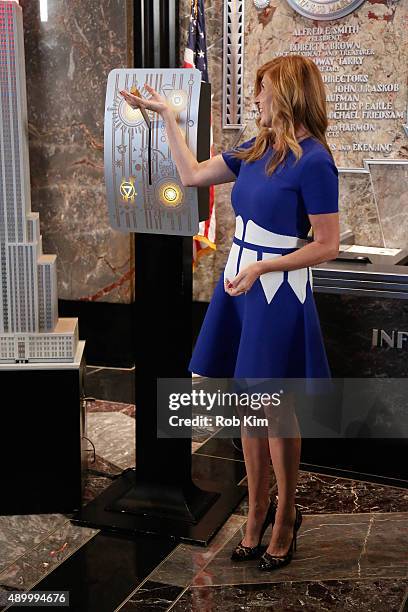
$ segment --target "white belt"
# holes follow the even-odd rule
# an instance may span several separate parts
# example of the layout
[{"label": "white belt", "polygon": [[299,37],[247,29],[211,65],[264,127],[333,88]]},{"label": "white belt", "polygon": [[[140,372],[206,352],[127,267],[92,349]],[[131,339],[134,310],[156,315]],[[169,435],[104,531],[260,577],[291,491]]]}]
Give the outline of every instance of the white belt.
[{"label": "white belt", "polygon": [[[245,246],[237,244],[237,242],[232,243],[228,259],[224,271],[224,290],[226,279],[231,280],[244,268],[258,260],[258,251],[262,251],[260,259],[264,260],[280,257],[285,253],[278,253],[263,251],[261,247],[275,249],[294,249],[303,247],[309,241],[297,237],[274,233],[256,224],[253,220],[248,220],[244,234],[244,222],[241,216],[236,216],[236,224],[235,237],[240,241],[244,240]],[[305,301],[306,296],[307,282],[313,287],[312,273],[309,267],[288,271],[286,279],[301,303]],[[267,302],[271,302],[277,291],[284,281],[284,271],[274,271],[264,273],[259,277]],[[238,261],[240,252],[241,254],[238,268]]]},{"label": "white belt", "polygon": [[[258,225],[252,220],[247,221],[245,235],[245,242],[252,243],[260,247],[267,247],[287,249],[296,248],[303,246],[309,242],[305,239],[302,239],[295,236],[290,236],[276,233],[268,230]],[[241,216],[236,216],[236,222],[235,237],[242,240],[244,235],[244,223]]]}]

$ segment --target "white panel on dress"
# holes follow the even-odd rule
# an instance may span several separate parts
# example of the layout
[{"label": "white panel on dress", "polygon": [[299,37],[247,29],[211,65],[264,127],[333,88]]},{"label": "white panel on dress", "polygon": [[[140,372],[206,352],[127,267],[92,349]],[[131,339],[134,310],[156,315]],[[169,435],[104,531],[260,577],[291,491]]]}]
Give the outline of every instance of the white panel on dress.
[{"label": "white panel on dress", "polygon": [[260,226],[253,221],[249,220],[246,227],[245,241],[261,246],[280,248],[295,248],[301,244],[305,243],[307,242],[294,236],[290,236],[274,233]]},{"label": "white panel on dress", "polygon": [[239,266],[239,271],[240,271],[247,266],[257,261],[257,251],[251,249],[243,248]]},{"label": "white panel on dress", "polygon": [[235,235],[238,239],[242,239],[244,226],[243,220],[241,216],[239,214],[236,218],[236,222]]},{"label": "white panel on dress", "polygon": [[308,267],[299,269],[288,271],[288,281],[301,303],[304,303],[306,296],[306,291],[308,276]]},{"label": "white panel on dress", "polygon": [[238,257],[240,249],[239,245],[233,242],[231,247],[227,261],[224,270],[224,290],[225,288],[225,281],[227,280],[231,281],[236,276],[237,272],[237,267]]},{"label": "white panel on dress", "polygon": [[[259,278],[268,304],[271,302],[277,291],[283,282],[284,276],[283,271],[272,271],[261,274]],[[281,254],[269,253],[262,253],[262,260],[272,259],[283,256]]]},{"label": "white panel on dress", "polygon": [[311,288],[312,290],[313,288],[313,277],[312,270],[309,266],[308,271],[309,269],[309,280]]}]

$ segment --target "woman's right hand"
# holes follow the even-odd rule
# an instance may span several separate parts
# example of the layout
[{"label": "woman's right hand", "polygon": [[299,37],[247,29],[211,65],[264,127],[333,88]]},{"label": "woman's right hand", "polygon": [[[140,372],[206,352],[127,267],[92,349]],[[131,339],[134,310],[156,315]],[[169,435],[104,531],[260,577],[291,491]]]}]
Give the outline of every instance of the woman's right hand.
[{"label": "woman's right hand", "polygon": [[151,93],[151,98],[147,99],[145,98],[139,97],[125,90],[120,90],[120,94],[124,97],[126,101],[131,107],[136,108],[140,107],[145,109],[150,110],[162,115],[166,111],[171,110],[164,97],[163,97],[145,82],[145,87],[150,95]]}]

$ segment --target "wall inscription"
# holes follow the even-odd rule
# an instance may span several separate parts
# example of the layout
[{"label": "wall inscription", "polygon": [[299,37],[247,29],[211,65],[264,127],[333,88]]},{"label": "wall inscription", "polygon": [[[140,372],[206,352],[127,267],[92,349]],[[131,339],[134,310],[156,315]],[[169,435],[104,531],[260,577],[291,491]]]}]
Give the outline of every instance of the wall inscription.
[{"label": "wall inscription", "polygon": [[[281,37],[273,37],[268,46],[273,55],[298,54],[312,58],[319,68],[327,89],[327,109],[330,122],[327,137],[338,166],[348,168],[361,168],[365,159],[408,158],[407,81],[408,51],[408,0],[399,0],[381,3],[376,0],[367,0],[351,14],[336,20],[328,21],[306,19],[288,7],[286,3],[276,5],[275,19],[281,10],[284,29]],[[288,8],[283,16],[283,4]]]}]

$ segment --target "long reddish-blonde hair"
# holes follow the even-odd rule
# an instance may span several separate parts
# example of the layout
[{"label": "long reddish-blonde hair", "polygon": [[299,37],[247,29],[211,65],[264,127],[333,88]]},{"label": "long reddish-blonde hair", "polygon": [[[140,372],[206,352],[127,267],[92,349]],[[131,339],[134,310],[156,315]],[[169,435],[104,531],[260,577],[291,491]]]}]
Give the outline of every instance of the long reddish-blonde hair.
[{"label": "long reddish-blonde hair", "polygon": [[301,123],[315,139],[322,143],[331,156],[332,154],[325,135],[328,125],[325,87],[318,67],[311,59],[298,55],[277,56],[264,64],[257,70],[255,83],[255,97],[261,89],[261,80],[266,72],[272,88],[273,109],[270,109],[272,119],[271,128],[260,126],[260,116],[255,120],[259,131],[252,146],[245,149],[234,151],[231,155],[247,162],[252,162],[262,157],[268,147],[274,147],[274,152],[266,168],[269,177],[285,158],[290,149],[294,154],[297,161],[302,155],[302,149],[295,136],[295,132]]}]

